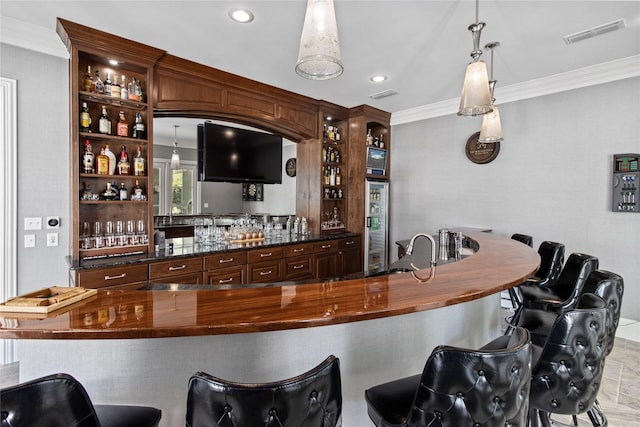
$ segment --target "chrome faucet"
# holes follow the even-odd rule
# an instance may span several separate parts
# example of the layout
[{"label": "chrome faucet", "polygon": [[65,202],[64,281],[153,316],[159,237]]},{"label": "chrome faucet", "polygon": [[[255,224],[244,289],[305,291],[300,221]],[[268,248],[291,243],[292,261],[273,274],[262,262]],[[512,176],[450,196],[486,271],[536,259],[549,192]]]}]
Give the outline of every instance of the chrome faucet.
[{"label": "chrome faucet", "polygon": [[[431,246],[431,250],[430,269],[429,276],[425,278],[418,277],[414,271],[411,272],[412,276],[417,280],[423,283],[428,281],[432,279],[435,275],[436,259],[436,246],[435,239],[431,235],[423,233],[418,233],[412,237],[406,250],[406,255],[411,255],[413,250],[414,244],[417,239],[421,237],[424,237],[430,240]],[[420,270],[412,262],[411,266],[415,271]]]}]

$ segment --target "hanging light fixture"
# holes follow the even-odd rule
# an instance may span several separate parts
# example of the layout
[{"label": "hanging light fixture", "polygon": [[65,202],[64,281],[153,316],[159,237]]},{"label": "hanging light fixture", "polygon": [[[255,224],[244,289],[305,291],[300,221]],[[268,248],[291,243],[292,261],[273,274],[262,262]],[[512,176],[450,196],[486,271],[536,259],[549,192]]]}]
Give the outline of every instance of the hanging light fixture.
[{"label": "hanging light fixture", "polygon": [[171,157],[170,166],[171,169],[179,169],[180,167],[180,157],[177,148],[178,148],[177,135],[177,129],[180,125],[173,125],[174,129],[174,133],[173,152]]},{"label": "hanging light fixture", "polygon": [[308,0],[301,38],[298,59],[295,69],[297,74],[303,77],[314,80],[327,80],[340,76],[344,70],[340,57],[340,50],[335,12],[333,0]]},{"label": "hanging light fixture", "polygon": [[497,81],[493,77],[493,59],[494,49],[501,44],[497,41],[486,44],[485,48],[491,50],[491,59],[490,63],[491,65],[489,85],[490,89],[492,111],[484,115],[483,118],[480,134],[478,140],[479,143],[495,143],[503,140],[501,122],[498,108],[495,105],[495,99],[494,92]]},{"label": "hanging light fixture", "polygon": [[471,52],[472,62],[468,64],[464,81],[458,114],[464,116],[472,116],[485,114],[491,111],[491,99],[486,64],[479,59],[482,53],[480,47],[480,39],[482,30],[486,24],[483,22],[479,22],[478,15],[479,9],[478,0],[476,0],[476,22],[470,25],[468,29],[472,34],[474,50]]}]

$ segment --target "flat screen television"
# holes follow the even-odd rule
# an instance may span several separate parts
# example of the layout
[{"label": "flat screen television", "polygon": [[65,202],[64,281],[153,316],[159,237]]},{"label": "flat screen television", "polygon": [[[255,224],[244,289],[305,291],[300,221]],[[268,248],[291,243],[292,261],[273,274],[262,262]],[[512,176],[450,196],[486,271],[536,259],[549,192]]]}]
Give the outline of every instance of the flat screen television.
[{"label": "flat screen television", "polygon": [[270,184],[282,184],[282,136],[206,122],[198,125],[197,139],[198,149],[198,181],[228,182],[237,183],[244,182],[250,182]]},{"label": "flat screen television", "polygon": [[371,146],[367,146],[367,151],[366,164],[367,174],[380,175],[386,175],[387,161],[387,150]]}]

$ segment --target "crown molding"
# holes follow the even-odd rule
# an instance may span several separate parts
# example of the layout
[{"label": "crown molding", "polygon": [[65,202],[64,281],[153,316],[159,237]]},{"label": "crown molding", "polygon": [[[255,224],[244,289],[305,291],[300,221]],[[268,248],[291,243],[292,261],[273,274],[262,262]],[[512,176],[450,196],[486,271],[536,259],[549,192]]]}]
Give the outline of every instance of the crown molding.
[{"label": "crown molding", "polygon": [[[507,103],[571,90],[633,77],[640,76],[640,54],[629,57],[571,71],[504,87],[496,86],[496,97],[500,106]],[[459,99],[456,98],[400,111],[392,114],[391,119],[391,126],[448,115],[457,113]]]},{"label": "crown molding", "polygon": [[2,16],[0,19],[0,42],[7,44],[12,45],[50,55],[67,59],[69,58],[69,53],[64,44],[54,29],[47,28],[11,18]]}]

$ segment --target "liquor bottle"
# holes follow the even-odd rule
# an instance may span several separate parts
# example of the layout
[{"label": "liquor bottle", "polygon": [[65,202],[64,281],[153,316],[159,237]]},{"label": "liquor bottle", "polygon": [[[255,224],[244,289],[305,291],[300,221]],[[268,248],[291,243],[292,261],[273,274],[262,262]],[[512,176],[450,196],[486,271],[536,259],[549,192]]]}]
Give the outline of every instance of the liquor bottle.
[{"label": "liquor bottle", "polygon": [[144,190],[140,185],[138,180],[136,180],[133,189],[132,188],[131,200],[136,201],[142,201],[146,199],[146,197],[144,193]]},{"label": "liquor bottle", "polygon": [[111,95],[112,97],[120,99],[121,97],[121,87],[118,81],[118,76],[114,75],[113,79],[113,83],[111,85]]},{"label": "liquor bottle", "polygon": [[371,129],[368,129],[368,132],[366,138],[366,145],[370,145],[369,146],[373,145],[373,138],[371,133]]},{"label": "liquor bottle", "polygon": [[128,154],[127,154],[125,146],[122,146],[117,166],[119,176],[120,175],[129,175],[130,173],[130,164]]},{"label": "liquor bottle", "polygon": [[336,168],[335,183],[335,185],[340,186],[341,184],[341,180],[340,167]]},{"label": "liquor bottle", "polygon": [[105,153],[109,159],[109,173],[110,175],[114,175],[116,170],[117,163],[115,154],[110,150],[109,145],[105,145]]},{"label": "liquor bottle", "polygon": [[329,157],[330,155],[329,161],[331,162],[335,162],[335,150],[333,148],[329,148]]},{"label": "liquor bottle", "polygon": [[119,136],[127,137],[129,132],[129,128],[128,123],[127,123],[125,118],[124,111],[120,111],[118,116],[119,118],[116,128],[116,134]]},{"label": "liquor bottle", "polygon": [[80,131],[83,132],[90,132],[91,119],[88,107],[86,102],[83,102],[81,107],[80,114]]},{"label": "liquor bottle", "polygon": [[133,160],[134,168],[134,175],[137,176],[145,176],[145,160],[141,153],[141,146],[137,146],[137,152]]},{"label": "liquor bottle", "polygon": [[133,130],[133,137],[139,139],[145,139],[145,124],[143,123],[142,116],[140,112],[137,112],[135,118],[135,122]]},{"label": "liquor bottle", "polygon": [[325,146],[323,144],[322,153],[322,161],[325,162],[327,161],[327,150]]},{"label": "liquor bottle", "polygon": [[106,74],[106,78],[104,82],[104,94],[108,96],[111,96],[111,83],[110,74],[108,71]]},{"label": "liquor bottle", "polygon": [[95,174],[95,165],[94,167],[95,158],[90,141],[88,138],[85,142],[85,152],[84,150],[82,165],[83,163],[83,173],[88,174]]},{"label": "liquor bottle", "polygon": [[139,81],[134,77],[131,81],[128,88],[128,99],[136,101],[141,101],[142,90]]},{"label": "liquor bottle", "polygon": [[96,69],[94,78],[92,84],[92,88],[91,92],[92,92],[100,94],[104,94],[104,85],[101,79],[100,78],[100,73],[98,69],[97,71]]},{"label": "liquor bottle", "polygon": [[83,184],[83,189],[80,196],[81,200],[87,201],[94,200],[94,194],[91,189],[91,185],[88,181],[84,181]]},{"label": "liquor bottle", "polygon": [[338,149],[336,147],[335,152],[335,161],[336,163],[340,163],[340,153]]},{"label": "liquor bottle", "polygon": [[120,92],[121,90],[120,98],[123,99],[128,99],[128,88],[126,82],[126,77],[127,76],[123,75],[121,77],[121,87]]},{"label": "liquor bottle", "polygon": [[341,137],[339,130],[337,127],[334,127],[335,135],[335,139],[336,141],[340,141]]},{"label": "liquor bottle", "polygon": [[121,183],[121,185],[119,191],[119,199],[122,200],[128,200],[128,191],[126,188],[124,183]]},{"label": "liquor bottle", "polygon": [[107,183],[106,185],[106,189],[102,192],[100,194],[100,198],[104,200],[116,200],[119,196],[119,194],[112,188],[112,184],[111,183]]},{"label": "liquor bottle", "polygon": [[99,120],[99,133],[104,134],[111,134],[111,122],[108,116],[107,109],[106,111],[106,106],[102,106],[102,111]]},{"label": "liquor bottle", "polygon": [[329,185],[334,186],[336,185],[336,179],[335,168],[330,168]]},{"label": "liquor bottle", "polygon": [[108,175],[109,173],[109,157],[106,155],[104,146],[103,148],[102,146],[100,154],[98,155],[96,159],[97,169],[97,173],[101,175]]},{"label": "liquor bottle", "polygon": [[92,92],[93,78],[91,74],[91,66],[89,65],[88,64],[86,72],[83,77],[81,87],[83,91],[88,92]]}]

